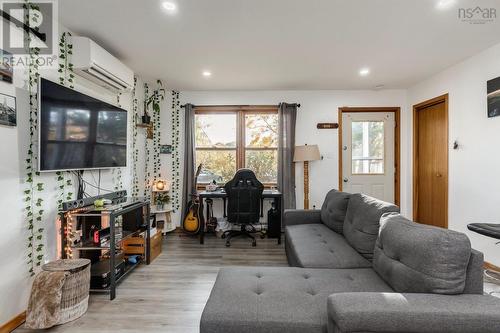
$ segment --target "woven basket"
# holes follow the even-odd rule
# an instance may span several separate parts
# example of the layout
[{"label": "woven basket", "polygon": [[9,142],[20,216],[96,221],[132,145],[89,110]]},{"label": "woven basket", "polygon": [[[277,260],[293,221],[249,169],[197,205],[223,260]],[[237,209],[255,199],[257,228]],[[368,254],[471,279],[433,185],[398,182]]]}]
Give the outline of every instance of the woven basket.
[{"label": "woven basket", "polygon": [[76,319],[82,316],[87,311],[88,305],[90,282],[90,260],[86,259],[62,259],[47,264],[42,267],[43,270],[48,271],[63,271],[67,273],[66,279],[62,289],[62,293],[60,307],[60,319],[58,324],[63,324]]}]

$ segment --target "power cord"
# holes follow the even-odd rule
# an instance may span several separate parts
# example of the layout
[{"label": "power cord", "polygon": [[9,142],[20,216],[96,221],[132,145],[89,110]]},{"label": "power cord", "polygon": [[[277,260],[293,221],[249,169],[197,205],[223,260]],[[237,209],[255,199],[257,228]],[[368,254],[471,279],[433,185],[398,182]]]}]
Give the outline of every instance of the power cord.
[{"label": "power cord", "polygon": [[100,186],[101,182],[101,173],[99,169],[99,174],[97,183],[95,180],[95,177],[91,171],[91,176],[97,184],[92,184],[91,182],[87,181],[83,178],[83,171],[73,171],[73,174],[77,177],[78,183],[78,197],[79,199],[85,197],[91,197],[91,195],[86,191],[86,187],[89,186],[97,190],[98,191],[98,195],[100,195],[101,191],[107,192],[110,193],[114,192],[113,190],[105,189]]}]

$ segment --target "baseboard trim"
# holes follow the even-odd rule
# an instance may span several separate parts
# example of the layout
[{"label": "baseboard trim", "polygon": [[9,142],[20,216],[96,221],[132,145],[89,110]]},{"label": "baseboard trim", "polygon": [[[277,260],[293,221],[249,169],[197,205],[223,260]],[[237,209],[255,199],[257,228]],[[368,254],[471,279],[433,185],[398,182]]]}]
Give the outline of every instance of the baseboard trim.
[{"label": "baseboard trim", "polygon": [[26,318],[26,313],[25,311],[23,312],[1,326],[0,327],[0,333],[9,333],[11,332],[24,323]]},{"label": "baseboard trim", "polygon": [[486,269],[498,272],[500,273],[500,267],[498,266],[496,266],[490,263],[485,261],[483,267]]}]

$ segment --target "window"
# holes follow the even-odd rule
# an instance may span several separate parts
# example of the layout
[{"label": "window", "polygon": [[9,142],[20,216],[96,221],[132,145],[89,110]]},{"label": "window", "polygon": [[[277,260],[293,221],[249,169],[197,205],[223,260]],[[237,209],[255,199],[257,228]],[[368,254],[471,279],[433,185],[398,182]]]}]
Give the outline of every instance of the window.
[{"label": "window", "polygon": [[196,109],[195,126],[196,164],[203,163],[203,168],[198,179],[198,184],[207,184],[214,180],[219,184],[229,181],[234,175],[237,169],[245,167],[253,170],[261,182],[269,185],[276,184],[277,180],[278,120],[277,107],[201,107]]},{"label": "window", "polygon": [[384,121],[352,121],[352,174],[384,174]]}]

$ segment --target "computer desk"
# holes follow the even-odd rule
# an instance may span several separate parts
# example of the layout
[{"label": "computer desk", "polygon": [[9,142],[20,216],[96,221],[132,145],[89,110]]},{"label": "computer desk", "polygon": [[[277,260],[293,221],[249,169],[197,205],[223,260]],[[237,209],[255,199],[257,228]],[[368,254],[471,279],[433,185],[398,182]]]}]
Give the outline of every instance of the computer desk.
[{"label": "computer desk", "polygon": [[[263,217],[263,200],[273,200],[276,208],[279,213],[279,230],[281,231],[282,221],[283,212],[282,197],[282,193],[277,190],[264,190],[262,194],[261,205],[261,217]],[[226,208],[227,194],[224,190],[220,189],[215,191],[202,191],[198,193],[202,207],[206,199],[223,199],[223,204],[224,210],[223,216],[226,217]],[[200,228],[200,244],[204,244],[205,224],[205,218],[202,218]],[[281,232],[279,232],[278,238],[278,244],[281,244]],[[209,211],[208,205],[206,205],[206,217],[208,217]]]}]

